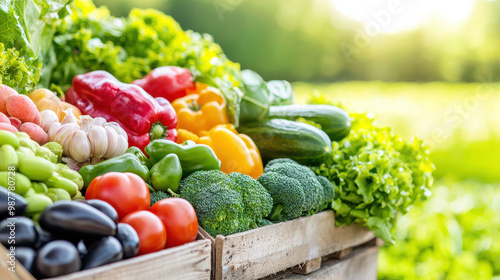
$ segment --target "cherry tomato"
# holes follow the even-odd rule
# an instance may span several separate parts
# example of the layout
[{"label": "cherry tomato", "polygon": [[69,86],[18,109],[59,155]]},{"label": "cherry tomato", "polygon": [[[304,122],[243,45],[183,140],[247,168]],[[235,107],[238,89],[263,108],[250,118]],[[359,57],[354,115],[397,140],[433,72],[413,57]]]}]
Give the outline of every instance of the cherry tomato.
[{"label": "cherry tomato", "polygon": [[150,203],[150,193],[148,188],[142,178],[135,174],[131,173],[110,172],[95,178],[88,186],[85,197],[87,199],[99,199],[107,202],[114,207],[118,214],[118,219],[122,218],[128,214],[140,210],[145,210],[149,209]]},{"label": "cherry tomato", "polygon": [[150,209],[150,211],[159,217],[163,223],[166,229],[168,237],[166,247],[168,248],[182,245],[195,240],[198,232],[198,220],[194,208],[187,200],[180,198],[166,198],[155,203]]},{"label": "cherry tomato", "polygon": [[128,224],[134,228],[139,238],[139,250],[137,255],[141,255],[158,251],[164,249],[167,239],[167,233],[165,227],[159,217],[148,211],[142,210],[128,214],[119,222],[123,223]]}]

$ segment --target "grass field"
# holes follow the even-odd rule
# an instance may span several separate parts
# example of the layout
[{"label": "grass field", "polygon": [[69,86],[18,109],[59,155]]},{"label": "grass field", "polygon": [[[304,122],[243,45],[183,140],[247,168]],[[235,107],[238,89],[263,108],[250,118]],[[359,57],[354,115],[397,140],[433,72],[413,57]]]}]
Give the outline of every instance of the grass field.
[{"label": "grass field", "polygon": [[431,157],[437,168],[434,174],[437,179],[432,190],[433,194],[429,200],[416,204],[407,216],[399,217],[396,228],[396,245],[383,247],[380,253],[378,279],[500,279],[500,228],[498,221],[500,213],[500,109],[500,84],[393,83],[373,82],[348,82],[324,85],[294,84],[297,102],[305,103],[311,93],[318,92],[339,103],[349,112],[371,112],[376,114],[379,126],[391,126],[396,133],[408,138],[416,136],[426,141],[431,147]]}]

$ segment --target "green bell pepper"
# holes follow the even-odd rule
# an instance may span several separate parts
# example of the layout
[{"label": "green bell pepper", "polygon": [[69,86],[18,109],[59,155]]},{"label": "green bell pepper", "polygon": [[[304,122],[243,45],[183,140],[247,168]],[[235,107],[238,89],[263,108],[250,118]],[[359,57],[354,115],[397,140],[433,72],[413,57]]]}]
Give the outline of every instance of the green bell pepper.
[{"label": "green bell pepper", "polygon": [[179,184],[183,174],[181,164],[179,157],[175,154],[168,154],[162,159],[153,166],[151,170],[151,182],[153,186],[156,190],[162,191],[166,191],[169,189],[174,192],[178,192]]},{"label": "green bell pepper", "polygon": [[214,152],[209,146],[201,144],[197,144],[192,141],[187,141],[181,145],[169,140],[161,139],[159,140],[154,140],[147,145],[145,149],[146,153],[155,161],[159,161],[165,157],[166,155],[173,154],[177,155],[180,161],[182,167],[183,177],[186,177],[196,171],[205,170],[220,170],[221,163]]},{"label": "green bell pepper", "polygon": [[126,150],[126,153],[134,154],[139,160],[141,163],[143,165],[147,167],[149,168],[147,169],[151,169],[152,165],[148,158],[138,147],[132,146]]},{"label": "green bell pepper", "polygon": [[79,172],[82,177],[84,182],[84,186],[87,187],[93,179],[97,177],[106,173],[113,172],[128,172],[136,174],[141,177],[144,181],[149,182],[149,169],[143,165],[136,155],[130,153],[126,153],[117,157],[106,160],[94,165],[87,165],[80,168]]}]

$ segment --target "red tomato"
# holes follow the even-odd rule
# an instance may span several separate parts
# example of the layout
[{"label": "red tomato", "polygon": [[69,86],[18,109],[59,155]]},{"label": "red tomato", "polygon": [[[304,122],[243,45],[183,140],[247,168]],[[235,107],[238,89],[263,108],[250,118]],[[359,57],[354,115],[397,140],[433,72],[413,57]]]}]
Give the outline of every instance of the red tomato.
[{"label": "red tomato", "polygon": [[133,212],[124,217],[120,222],[128,224],[134,228],[138,235],[140,244],[139,250],[137,255],[141,255],[158,251],[164,249],[167,239],[167,233],[165,228],[162,222],[159,217],[148,211],[141,211]]},{"label": "red tomato", "polygon": [[150,205],[150,193],[148,188],[142,178],[135,174],[131,173],[110,172],[95,178],[88,186],[85,197],[87,199],[99,199],[107,202],[114,207],[118,214],[118,219],[122,218],[128,214],[140,210],[148,210]]},{"label": "red tomato", "polygon": [[150,209],[150,211],[159,217],[163,223],[166,229],[168,237],[166,247],[168,248],[182,245],[195,240],[198,232],[198,220],[194,208],[187,200],[180,198],[166,198],[155,203]]}]

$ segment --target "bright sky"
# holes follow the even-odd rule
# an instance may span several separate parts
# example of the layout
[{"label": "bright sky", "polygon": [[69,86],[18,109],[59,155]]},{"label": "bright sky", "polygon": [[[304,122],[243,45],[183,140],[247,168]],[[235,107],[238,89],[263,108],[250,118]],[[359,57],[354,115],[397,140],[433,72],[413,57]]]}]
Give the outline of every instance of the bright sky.
[{"label": "bright sky", "polygon": [[468,18],[475,6],[476,0],[379,0],[331,0],[337,11],[351,18],[367,24],[371,22],[379,22],[382,27],[381,32],[388,33],[392,33],[417,27],[431,18],[436,18],[450,24],[458,23]]}]

